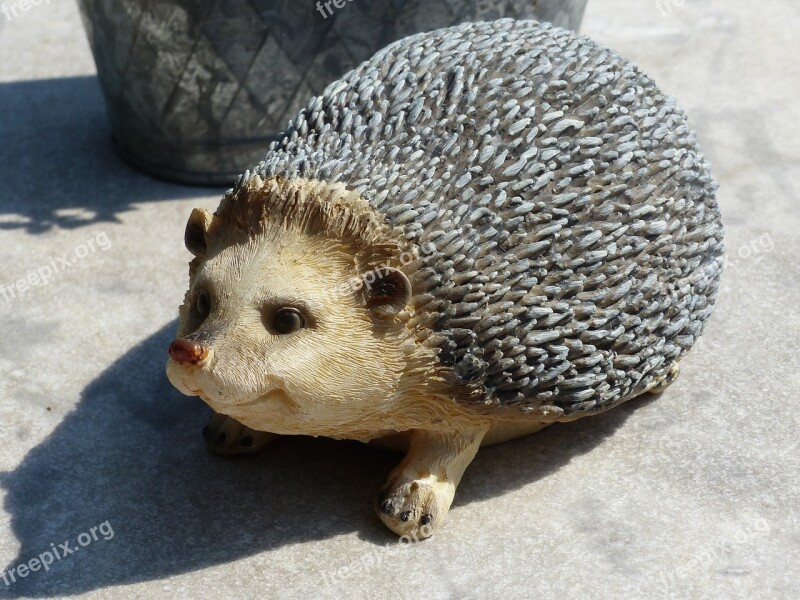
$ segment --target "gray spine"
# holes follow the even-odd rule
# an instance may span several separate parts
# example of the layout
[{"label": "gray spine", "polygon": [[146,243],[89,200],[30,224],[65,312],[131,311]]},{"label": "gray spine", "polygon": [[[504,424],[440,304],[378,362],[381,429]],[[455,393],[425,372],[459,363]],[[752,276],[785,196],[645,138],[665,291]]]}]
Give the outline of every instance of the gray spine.
[{"label": "gray spine", "polygon": [[601,410],[638,393],[659,378],[693,345],[713,307],[722,267],[723,236],[714,183],[681,109],[635,66],[587,38],[533,21],[501,21],[467,24],[410,37],[389,46],[311,100],[255,170],[263,176],[297,176],[344,183],[361,194],[412,242],[436,246],[412,277],[417,308],[430,316],[442,363],[452,367],[453,383],[475,386],[483,392],[477,401],[561,414]]}]

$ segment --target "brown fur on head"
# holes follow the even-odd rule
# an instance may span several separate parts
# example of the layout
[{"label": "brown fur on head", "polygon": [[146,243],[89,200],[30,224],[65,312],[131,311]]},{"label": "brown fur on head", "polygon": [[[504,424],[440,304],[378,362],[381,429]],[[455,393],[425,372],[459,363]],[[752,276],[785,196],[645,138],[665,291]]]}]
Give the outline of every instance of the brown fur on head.
[{"label": "brown fur on head", "polygon": [[201,261],[208,255],[209,249],[244,242],[251,237],[264,234],[267,229],[281,229],[311,236],[326,236],[346,246],[353,255],[356,269],[365,272],[383,265],[392,265],[404,250],[410,250],[391,229],[361,197],[341,184],[329,184],[311,180],[274,178],[264,181],[257,175],[243,177],[239,185],[225,194],[216,212],[212,215],[204,209],[194,209],[187,224],[185,236],[186,247],[197,257],[194,262]]},{"label": "brown fur on head", "polygon": [[[225,196],[215,215],[195,208],[186,227],[186,246],[195,256],[190,265],[190,286],[180,311],[179,339],[208,349],[202,360],[189,363],[170,359],[167,370],[170,381],[184,393],[201,396],[215,411],[227,414],[253,428],[282,433],[368,438],[383,430],[404,430],[431,419],[437,404],[429,401],[435,381],[435,353],[418,343],[407,324],[413,315],[410,284],[399,258],[402,252],[411,252],[363,199],[339,185],[300,180],[261,179],[254,175]],[[304,326],[296,330],[298,315]]]}]

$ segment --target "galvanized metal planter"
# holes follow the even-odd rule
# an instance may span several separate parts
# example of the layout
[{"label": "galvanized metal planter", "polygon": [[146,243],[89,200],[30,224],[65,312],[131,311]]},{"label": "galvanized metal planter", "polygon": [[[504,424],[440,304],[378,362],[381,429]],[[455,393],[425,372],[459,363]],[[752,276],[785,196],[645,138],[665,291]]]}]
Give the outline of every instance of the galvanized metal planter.
[{"label": "galvanized metal planter", "polygon": [[267,145],[310,96],[390,42],[412,34],[471,20],[488,20],[502,17],[535,18],[577,30],[587,0],[310,0],[162,0],[151,2],[136,0],[78,0],[112,124],[114,146],[125,159],[138,168],[157,177],[196,184],[225,185],[262,158]]}]

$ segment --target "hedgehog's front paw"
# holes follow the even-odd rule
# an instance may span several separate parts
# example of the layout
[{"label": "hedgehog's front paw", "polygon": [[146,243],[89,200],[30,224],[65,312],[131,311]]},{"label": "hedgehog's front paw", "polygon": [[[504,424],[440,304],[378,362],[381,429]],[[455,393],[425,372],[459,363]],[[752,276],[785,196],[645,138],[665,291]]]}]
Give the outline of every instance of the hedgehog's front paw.
[{"label": "hedgehog's front paw", "polygon": [[488,428],[487,423],[471,424],[456,428],[449,432],[416,430],[409,433],[409,450],[402,462],[395,468],[376,501],[376,510],[384,524],[394,532],[415,541],[427,538],[442,524],[454,498],[455,492],[466,467],[474,457]]},{"label": "hedgehog's front paw", "polygon": [[442,523],[452,502],[455,490],[454,485],[437,481],[435,476],[429,475],[428,477],[412,479],[401,477],[397,480],[391,480],[378,495],[376,501],[376,510],[383,522],[394,532],[401,536],[407,536],[410,540],[418,541],[431,536],[436,528]]},{"label": "hedgehog's front paw", "polygon": [[215,414],[203,430],[203,436],[209,449],[216,454],[225,455],[245,454],[258,452],[278,436],[275,434],[253,430],[240,423],[231,417],[220,414]]}]

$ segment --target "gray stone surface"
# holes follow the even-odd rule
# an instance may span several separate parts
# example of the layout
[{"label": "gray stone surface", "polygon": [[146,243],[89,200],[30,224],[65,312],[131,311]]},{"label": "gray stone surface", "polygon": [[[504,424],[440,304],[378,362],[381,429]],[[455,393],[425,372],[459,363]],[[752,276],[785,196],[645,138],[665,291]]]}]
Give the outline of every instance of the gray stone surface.
[{"label": "gray stone surface", "polygon": [[[606,414],[483,451],[464,477],[446,528],[429,542],[402,548],[371,512],[371,498],[397,457],[352,443],[298,438],[283,441],[258,457],[228,461],[206,454],[199,432],[207,413],[198,401],[173,393],[163,374],[165,353],[186,281],[187,254],[180,245],[183,227],[191,206],[216,207],[218,192],[161,183],[131,171],[111,153],[102,102],[75,5],[42,2],[10,19],[0,13],[0,290],[0,570],[15,567],[108,521],[115,536],[98,540],[8,586],[0,579],[0,597],[207,598],[333,598],[797,598],[800,561],[798,403],[800,205],[797,188],[800,136],[798,41],[800,10],[791,0],[774,1],[769,12],[745,1],[637,2],[594,0],[587,9],[584,31],[636,61],[686,107],[718,179],[730,255],[718,308],[699,347],[688,355],[681,378],[659,399],[635,401]],[[11,298],[7,287],[49,266],[54,275]]]}]

